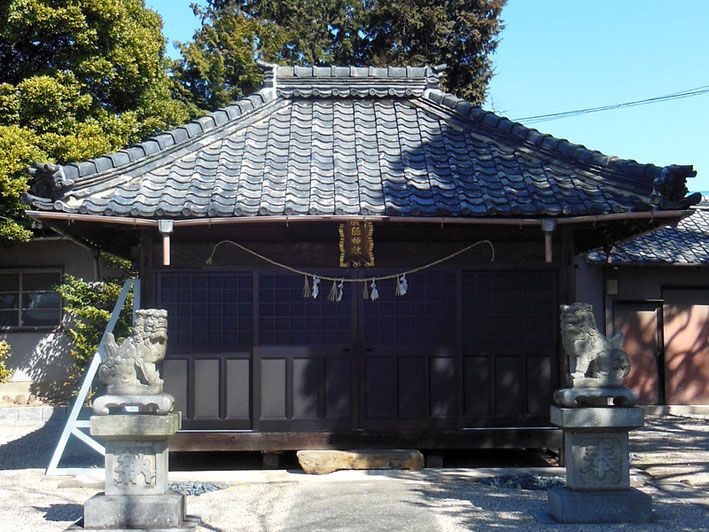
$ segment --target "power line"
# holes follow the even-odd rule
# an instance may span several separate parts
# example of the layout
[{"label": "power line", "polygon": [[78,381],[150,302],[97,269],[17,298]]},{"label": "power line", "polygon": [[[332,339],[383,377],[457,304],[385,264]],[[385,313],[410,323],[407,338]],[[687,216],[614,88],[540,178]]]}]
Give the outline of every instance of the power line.
[{"label": "power line", "polygon": [[598,112],[650,104],[679,99],[697,96],[709,92],[709,85],[705,85],[699,87],[669,94],[645,99],[615,104],[569,111],[540,115],[517,118],[513,120],[530,124],[560,119],[569,117]]}]

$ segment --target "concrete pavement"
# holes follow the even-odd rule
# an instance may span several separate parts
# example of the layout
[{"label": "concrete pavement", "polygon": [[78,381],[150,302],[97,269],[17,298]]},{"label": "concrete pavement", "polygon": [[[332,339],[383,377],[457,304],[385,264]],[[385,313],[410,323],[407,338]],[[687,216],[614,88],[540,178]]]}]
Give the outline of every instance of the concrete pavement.
[{"label": "concrete pavement", "polygon": [[[657,522],[644,525],[593,526],[557,525],[540,523],[533,514],[545,510],[546,492],[488,486],[475,481],[484,476],[524,472],[530,469],[482,469],[462,468],[419,471],[343,471],[323,476],[309,476],[297,471],[187,471],[171,473],[171,481],[195,480],[225,483],[230,488],[187,498],[188,512],[202,516],[205,531],[387,531],[419,532],[503,529],[530,530],[709,530],[709,424],[706,416],[667,416],[649,418],[646,428],[631,434],[631,458],[633,466],[633,484],[653,496]],[[11,532],[61,531],[81,515],[83,502],[100,490],[100,473],[77,479],[42,477],[61,425],[0,426],[0,530]],[[535,468],[538,473],[559,474],[559,468]]]}]

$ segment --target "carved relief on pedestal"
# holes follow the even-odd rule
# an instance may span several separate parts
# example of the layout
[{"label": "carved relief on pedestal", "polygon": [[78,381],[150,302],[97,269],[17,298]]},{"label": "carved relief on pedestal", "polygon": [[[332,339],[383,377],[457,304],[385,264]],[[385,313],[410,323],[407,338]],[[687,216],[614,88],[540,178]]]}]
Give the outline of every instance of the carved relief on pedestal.
[{"label": "carved relief on pedestal", "polygon": [[144,487],[155,487],[156,475],[155,456],[138,452],[133,449],[126,448],[116,450],[113,480],[114,485],[119,488]]},{"label": "carved relief on pedestal", "polygon": [[590,437],[581,441],[580,446],[582,449],[582,460],[583,464],[580,469],[581,474],[593,480],[604,481],[613,481],[622,470],[623,466],[622,453],[621,445],[617,438],[606,438],[600,437]]}]

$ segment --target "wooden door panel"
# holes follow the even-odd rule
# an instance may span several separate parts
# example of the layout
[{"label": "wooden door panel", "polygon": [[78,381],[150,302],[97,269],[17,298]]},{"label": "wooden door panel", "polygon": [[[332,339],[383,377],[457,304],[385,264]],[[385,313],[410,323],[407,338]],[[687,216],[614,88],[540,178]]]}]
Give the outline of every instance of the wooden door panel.
[{"label": "wooden door panel", "polygon": [[464,396],[465,400],[464,407],[464,418],[469,419],[477,419],[490,417],[491,412],[490,403],[491,379],[490,362],[488,356],[468,356],[464,358]]},{"label": "wooden door panel", "polygon": [[[369,356],[366,360],[365,365],[366,369],[365,376],[366,381],[365,411],[367,420],[389,420],[396,419],[398,410],[397,405],[397,376],[396,359],[392,357]],[[365,419],[363,426],[368,425]]]},{"label": "wooden door panel", "polygon": [[183,429],[231,429],[246,430],[252,428],[251,411],[251,352],[231,352],[219,353],[207,352],[172,354],[168,351],[167,357],[162,363],[162,373],[164,381],[165,392],[174,396],[176,400],[175,408],[181,410],[183,417]]},{"label": "wooden door panel", "polygon": [[495,360],[495,414],[499,417],[508,418],[521,417],[523,412],[522,397],[522,370],[520,357],[502,356],[497,356]]},{"label": "wooden door panel", "polygon": [[303,430],[325,430],[335,427],[350,426],[352,417],[352,368],[351,347],[339,345],[321,346],[262,346],[255,348],[255,360],[259,368],[259,388],[260,413],[258,420],[258,429],[264,431]]},{"label": "wooden door panel", "polygon": [[343,357],[339,358],[324,358],[325,370],[325,394],[324,417],[329,420],[346,420],[351,418],[351,413],[353,404],[352,397],[353,382],[352,361],[349,357]]},{"label": "wooden door panel", "polygon": [[226,418],[232,420],[247,421],[250,419],[251,389],[250,385],[251,371],[251,361],[248,359],[226,359]]},{"label": "wooden door panel", "polygon": [[207,419],[220,419],[220,359],[213,359],[203,358],[194,361],[194,420]]},{"label": "wooden door panel", "polygon": [[456,358],[452,356],[447,357],[433,357],[429,359],[430,405],[430,410],[432,418],[454,418],[457,414],[457,403],[458,399],[457,394],[458,381],[456,377]]},{"label": "wooden door panel", "polygon": [[426,359],[423,357],[402,357],[398,359],[398,377],[393,386],[398,389],[398,410],[397,415],[398,419],[409,420],[425,419],[429,414],[427,406],[427,382]]},{"label": "wooden door panel", "polygon": [[694,288],[685,290],[681,289],[663,289],[664,302],[663,311],[665,360],[665,383],[666,403],[671,404],[709,404],[709,289]]},{"label": "wooden door panel", "polygon": [[[458,347],[458,272],[446,270],[432,270],[418,273],[409,282],[407,295],[396,297],[392,282],[379,282],[379,297],[376,301],[364,300],[360,303],[361,374],[363,381],[359,427],[374,429],[427,429],[456,426],[458,412],[456,366]],[[389,271],[373,271],[372,275],[386,275]]]},{"label": "wooden door panel", "polygon": [[551,357],[532,356],[526,358],[527,368],[527,411],[530,416],[544,416],[548,415],[549,409],[549,397],[553,396],[554,388],[553,369],[554,365]]},{"label": "wooden door panel", "polygon": [[624,380],[624,385],[637,393],[639,404],[660,404],[661,400],[660,393],[661,386],[658,362],[659,353],[658,306],[653,303],[617,302],[614,305],[614,328],[619,328],[625,336],[623,347],[631,360],[631,370]]},{"label": "wooden door panel", "polygon": [[322,360],[319,358],[293,358],[293,419],[317,419],[319,416],[320,395],[324,385],[324,380],[322,374]]},{"label": "wooden door panel", "polygon": [[188,359],[167,359],[163,361],[161,373],[164,381],[164,391],[175,398],[175,410],[182,412],[183,417],[188,417]]},{"label": "wooden door panel", "polygon": [[287,360],[284,358],[274,358],[260,360],[260,374],[261,378],[260,395],[260,421],[269,420],[286,420],[288,416],[287,411]]},{"label": "wooden door panel", "polygon": [[490,272],[462,272],[462,338],[464,405],[461,423],[465,426],[539,424],[547,418],[549,406],[553,403],[553,391],[558,386],[557,357],[558,320],[557,301],[557,278],[555,272],[494,271]]}]

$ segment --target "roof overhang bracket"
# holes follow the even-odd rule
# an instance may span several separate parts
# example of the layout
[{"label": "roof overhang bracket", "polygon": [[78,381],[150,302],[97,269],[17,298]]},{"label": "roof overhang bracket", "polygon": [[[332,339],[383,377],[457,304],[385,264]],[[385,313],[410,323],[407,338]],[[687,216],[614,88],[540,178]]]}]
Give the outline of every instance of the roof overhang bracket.
[{"label": "roof overhang bracket", "polygon": [[158,229],[162,236],[163,240],[163,266],[170,266],[170,258],[171,254],[170,247],[170,236],[173,231],[173,220],[158,220]]}]

